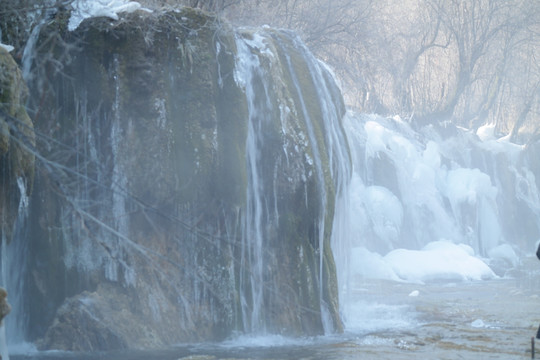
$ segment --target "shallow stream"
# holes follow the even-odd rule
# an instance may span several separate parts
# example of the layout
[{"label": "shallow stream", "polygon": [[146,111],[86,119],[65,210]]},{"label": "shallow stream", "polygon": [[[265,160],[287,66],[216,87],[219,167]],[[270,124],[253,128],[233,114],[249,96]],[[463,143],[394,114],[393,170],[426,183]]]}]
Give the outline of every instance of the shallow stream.
[{"label": "shallow stream", "polygon": [[274,335],[255,337],[243,337],[215,344],[180,345],[162,350],[79,354],[56,352],[34,352],[23,354],[12,354],[11,359],[43,360],[48,359],[71,359],[76,360],[111,359],[216,360],[220,359],[235,360],[259,359],[272,360],[290,359],[301,360],[395,359],[531,359],[531,340],[540,324],[540,262],[530,257],[521,270],[513,272],[514,277],[487,281],[459,283],[434,283],[425,285],[358,279],[348,313],[346,333],[340,335],[295,339]]}]

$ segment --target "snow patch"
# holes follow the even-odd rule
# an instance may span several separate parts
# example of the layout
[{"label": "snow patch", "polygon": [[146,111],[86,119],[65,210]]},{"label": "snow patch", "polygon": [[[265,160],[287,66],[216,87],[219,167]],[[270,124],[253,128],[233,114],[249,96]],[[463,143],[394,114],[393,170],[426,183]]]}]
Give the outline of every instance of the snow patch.
[{"label": "snow patch", "polygon": [[427,244],[422,250],[413,250],[397,249],[392,251],[384,257],[399,278],[409,282],[421,283],[442,280],[456,281],[483,280],[495,278],[496,276],[486,263],[479,259],[471,255],[460,246],[447,241],[438,241]]},{"label": "snow patch", "polygon": [[487,124],[482,126],[477,130],[476,134],[481,141],[480,146],[481,147],[495,154],[500,153],[506,153],[515,159],[524,148],[524,146],[522,145],[515,144],[510,141],[510,134],[497,138],[495,131],[495,124]]},{"label": "snow patch", "polygon": [[363,278],[367,278],[384,279],[396,281],[400,280],[390,266],[381,255],[369,251],[363,247],[352,248],[351,255],[351,269],[353,273],[362,277]]},{"label": "snow patch", "polygon": [[0,47],[5,49],[6,51],[10,52],[14,50],[14,47],[10,45],[5,45],[7,44],[0,43]]},{"label": "snow patch", "polygon": [[86,19],[94,17],[107,17],[114,20],[118,20],[118,14],[124,12],[130,13],[139,10],[151,12],[151,10],[144,8],[142,8],[140,3],[134,1],[122,0],[74,0],[72,4],[73,10],[68,25],[68,30],[73,31]]},{"label": "snow patch", "polygon": [[352,268],[354,273],[365,278],[374,278],[422,284],[426,282],[439,281],[463,281],[484,280],[496,278],[495,274],[484,261],[474,255],[474,251],[470,246],[463,244],[455,244],[444,240],[429,243],[421,250],[396,249],[390,252],[385,256],[370,252],[364,248],[355,248],[352,252]]},{"label": "snow patch", "polygon": [[476,134],[480,139],[482,141],[486,141],[495,139],[494,135],[495,125],[496,124],[485,124],[477,129]]}]

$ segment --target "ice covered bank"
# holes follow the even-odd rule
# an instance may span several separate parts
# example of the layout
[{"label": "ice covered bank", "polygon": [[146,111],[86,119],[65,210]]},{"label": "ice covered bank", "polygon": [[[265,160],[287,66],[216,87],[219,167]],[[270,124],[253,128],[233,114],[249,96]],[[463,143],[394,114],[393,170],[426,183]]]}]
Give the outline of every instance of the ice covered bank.
[{"label": "ice covered bank", "polygon": [[348,114],[345,126],[352,153],[354,169],[347,206],[352,217],[348,230],[352,251],[347,261],[337,260],[339,274],[348,274],[341,266],[349,261],[351,272],[340,280],[345,287],[355,276],[417,282],[437,280],[476,280],[505,275],[508,270],[516,266],[522,256],[534,253],[536,243],[540,236],[540,199],[538,195],[539,167],[536,159],[539,149],[538,143],[521,146],[509,143],[505,138],[496,139],[489,126],[479,129],[478,133],[458,128],[449,123],[418,127],[399,118],[383,118],[379,116]]},{"label": "ice covered bank", "polygon": [[20,273],[25,301],[18,304],[25,316],[18,319],[17,327],[26,340],[35,341],[44,349],[92,350],[152,347],[173,343],[222,339],[233,333],[300,335],[340,331],[335,264],[330,247],[336,188],[351,175],[347,171],[350,161],[341,123],[344,107],[333,78],[293,34],[268,29],[235,31],[208,14],[185,8],[176,12],[160,13],[135,12],[120,16],[118,22],[105,17],[86,19],[74,30],[69,32],[65,14],[60,12],[37,33],[36,46],[27,51],[32,76],[29,109],[36,120],[39,157],[34,191],[29,200],[26,231],[10,243],[24,245],[27,265]]}]

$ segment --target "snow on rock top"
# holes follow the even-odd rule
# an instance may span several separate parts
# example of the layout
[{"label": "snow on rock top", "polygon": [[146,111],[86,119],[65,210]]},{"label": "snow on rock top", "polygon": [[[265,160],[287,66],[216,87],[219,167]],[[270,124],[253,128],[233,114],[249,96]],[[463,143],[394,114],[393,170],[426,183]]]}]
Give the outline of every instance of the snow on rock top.
[{"label": "snow on rock top", "polygon": [[495,124],[486,124],[482,126],[477,129],[476,133],[478,137],[479,137],[481,141],[486,141],[495,139],[494,132],[495,134]]},{"label": "snow on rock top", "polygon": [[0,47],[5,49],[6,51],[11,52],[14,48],[13,46],[4,44],[2,43],[0,43]]},{"label": "snow on rock top", "polygon": [[516,159],[519,154],[525,147],[522,145],[515,144],[510,141],[510,134],[501,137],[497,137],[495,133],[495,124],[487,124],[478,128],[476,133],[481,141],[480,146],[485,149],[493,153],[506,153],[513,157]]},{"label": "snow on rock top", "polygon": [[95,17],[107,17],[118,21],[118,13],[125,12],[129,13],[138,10],[150,11],[148,9],[142,8],[138,2],[125,0],[74,0],[72,4],[73,10],[68,25],[68,30],[71,31],[75,30],[85,19]]}]

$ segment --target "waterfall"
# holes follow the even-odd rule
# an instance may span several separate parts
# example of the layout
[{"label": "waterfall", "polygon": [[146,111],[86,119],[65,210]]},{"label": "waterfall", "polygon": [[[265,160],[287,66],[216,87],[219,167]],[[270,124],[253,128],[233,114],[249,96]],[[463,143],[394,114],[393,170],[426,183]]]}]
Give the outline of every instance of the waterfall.
[{"label": "waterfall", "polygon": [[[331,245],[336,265],[339,298],[341,303],[347,303],[348,294],[346,290],[349,282],[347,268],[350,262],[349,255],[351,233],[350,224],[352,220],[349,199],[349,189],[352,173],[352,165],[347,138],[342,129],[343,120],[340,116],[348,116],[339,109],[341,102],[341,90],[336,86],[337,78],[329,68],[322,62],[316,59],[302,42],[295,38],[295,46],[303,51],[303,56],[306,58],[319,100],[323,117],[324,132],[330,170],[335,189],[334,211],[332,223]],[[324,323],[326,334],[335,332],[327,316]],[[321,296],[321,310],[323,314],[327,313],[326,305]],[[320,278],[323,279],[322,258],[320,258]]]},{"label": "waterfall", "polygon": [[[264,329],[264,324],[258,324],[264,316],[262,296],[263,292],[265,243],[268,239],[269,221],[279,219],[277,200],[281,195],[276,187],[277,180],[275,171],[272,180],[265,178],[264,164],[261,158],[268,140],[264,126],[272,126],[273,117],[279,116],[282,136],[289,135],[285,119],[291,111],[295,111],[303,120],[307,136],[301,133],[303,143],[311,145],[310,152],[304,154],[306,162],[311,168],[304,178],[315,176],[316,197],[308,200],[306,191],[306,206],[308,201],[317,203],[316,226],[314,230],[318,260],[317,286],[321,320],[325,333],[331,333],[335,330],[325,295],[328,276],[325,272],[325,253],[330,245],[329,238],[336,244],[344,242],[341,222],[346,222],[342,203],[346,202],[346,190],[351,171],[347,143],[340,124],[343,111],[339,88],[335,84],[332,72],[314,57],[294,34],[258,31],[245,37],[237,36],[236,42],[238,50],[235,79],[245,90],[248,104],[249,118],[246,149],[248,176],[247,206],[245,219],[244,254],[242,265],[250,264],[249,282],[251,286],[249,295],[243,294],[243,310],[246,317],[248,298],[252,301],[250,330]],[[271,77],[277,66],[281,68],[291,81],[288,89],[296,100],[293,109],[275,94],[275,86],[272,82]],[[297,71],[306,71],[298,66],[298,58],[304,63],[309,76],[302,85]],[[340,220],[327,222],[333,211],[340,212]],[[283,151],[288,163],[290,154],[289,144],[285,141]],[[275,63],[279,60],[281,65],[273,65],[269,68],[262,64]],[[316,104],[307,104],[307,99],[316,99]],[[336,225],[330,237],[328,227]],[[340,198],[334,209],[334,196]],[[282,57],[276,58],[274,46]],[[293,56],[297,57],[297,64],[293,64]],[[293,144],[297,152],[299,144]],[[306,90],[306,80],[310,85]]]},{"label": "waterfall", "polygon": [[[343,113],[341,109],[341,91],[336,85],[337,79],[331,70],[323,63],[315,58],[298,37],[294,37],[293,46],[300,51],[308,66],[321,109],[324,139],[326,146],[331,180],[334,184],[334,202],[332,227],[331,244],[336,264],[338,287],[346,286],[347,278],[342,276],[349,262],[348,255],[348,242],[351,234],[349,233],[350,209],[348,199],[348,190],[352,171],[348,143],[341,126]],[[334,329],[328,315],[327,305],[323,298],[324,275],[323,270],[323,251],[324,245],[326,209],[328,209],[324,173],[321,163],[321,156],[315,147],[314,154],[320,185],[321,206],[322,212],[320,216],[319,235],[319,277],[321,281],[319,293],[324,330],[326,334],[334,333]],[[301,102],[301,107],[308,126],[309,138],[313,144],[319,144],[310,115],[303,100],[302,91],[289,56],[286,56],[288,66]],[[339,295],[343,296],[340,290]]]},{"label": "waterfall", "polygon": [[[246,157],[248,173],[247,200],[247,206],[244,222],[245,232],[242,238],[242,249],[241,268],[251,268],[247,273],[243,272],[240,279],[240,288],[245,289],[247,280],[251,291],[250,296],[243,291],[240,293],[243,317],[244,328],[253,332],[264,332],[263,295],[264,280],[263,275],[264,262],[263,253],[264,232],[263,228],[265,220],[264,210],[268,207],[261,171],[261,151],[264,138],[261,126],[271,121],[272,106],[269,102],[268,86],[267,79],[263,73],[258,56],[250,50],[250,46],[265,46],[261,43],[255,44],[237,36],[236,41],[238,52],[235,76],[239,85],[245,88],[249,114],[246,147]],[[252,299],[251,311],[248,306],[248,296]],[[244,278],[244,276],[248,276],[249,280]]]},{"label": "waterfall", "polygon": [[[52,55],[69,50],[72,61],[64,65],[62,73],[46,73],[51,91],[40,101],[38,77],[30,81],[31,99],[39,99],[40,131],[47,130],[64,149],[57,151],[53,142],[46,151],[59,165],[48,174],[38,173],[35,197],[44,203],[32,216],[47,208],[49,216],[32,222],[32,247],[42,235],[55,250],[36,252],[30,268],[44,287],[33,291],[36,298],[46,302],[51,312],[43,316],[32,307],[33,336],[41,338],[44,348],[58,346],[58,330],[107,327],[96,339],[62,338],[68,343],[93,349],[138,346],[158,346],[175,341],[220,340],[238,331],[250,334],[316,335],[340,330],[336,275],[344,265],[333,261],[332,246],[345,257],[347,206],[346,190],[351,176],[351,161],[341,122],[345,107],[331,71],[320,63],[292,33],[267,29],[231,31],[225,28],[184,31],[199,26],[207,14],[186,12],[150,15],[141,25],[138,17],[114,27],[93,28],[91,23],[77,31],[77,46],[50,50]],[[141,331],[133,334],[120,325],[126,322],[140,325]],[[115,311],[119,306],[129,306],[130,312]],[[45,273],[59,274],[60,282]],[[66,313],[74,320],[62,323]],[[47,36],[48,24],[40,30]],[[29,44],[27,60],[34,46]],[[58,184],[59,192],[49,191]]]},{"label": "waterfall", "polygon": [[303,90],[300,85],[296,71],[293,66],[291,60],[288,50],[282,43],[280,43],[287,62],[287,66],[300,102],[300,109],[307,126],[308,137],[312,145],[313,157],[310,161],[314,161],[319,188],[318,190],[320,205],[320,212],[318,216],[318,243],[319,265],[319,295],[321,311],[325,333],[333,332],[327,320],[327,312],[325,303],[323,299],[323,265],[325,229],[325,225],[327,206],[327,196],[326,185],[321,162],[321,155],[319,152],[319,145],[317,137],[315,133],[314,125],[304,99]]},{"label": "waterfall", "polygon": [[[120,104],[121,100],[120,87],[118,76],[119,60],[115,56],[113,62],[112,76],[114,83],[114,99],[112,107],[112,124],[110,132],[111,146],[113,166],[111,183],[112,201],[112,209],[111,211],[113,228],[122,236],[129,237],[129,231],[130,227],[127,206],[127,199],[126,190],[128,187],[128,180],[122,166],[121,144],[124,138],[124,136],[121,126],[121,120]],[[126,285],[135,285],[136,279],[136,272],[127,262],[125,250],[119,243],[117,236],[109,236],[104,237],[109,239],[110,257],[105,260],[106,266],[105,273],[107,278],[113,281],[119,281],[119,276],[118,271],[120,270]]]}]

